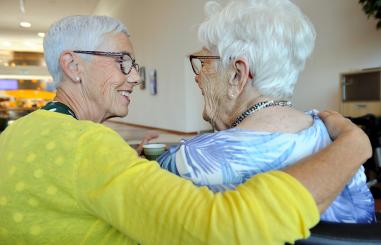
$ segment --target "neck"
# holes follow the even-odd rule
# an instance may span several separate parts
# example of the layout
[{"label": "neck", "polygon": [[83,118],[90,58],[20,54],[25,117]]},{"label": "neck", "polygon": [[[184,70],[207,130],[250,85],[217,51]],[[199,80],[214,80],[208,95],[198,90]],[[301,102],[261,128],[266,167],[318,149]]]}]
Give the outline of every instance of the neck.
[{"label": "neck", "polygon": [[252,114],[262,110],[269,107],[284,107],[286,106],[291,107],[292,105],[293,104],[289,101],[282,100],[276,101],[273,100],[269,101],[264,101],[257,103],[251,107],[239,116],[234,122],[231,126],[231,127],[235,127],[237,126],[247,118],[249,118],[253,115]]},{"label": "neck", "polygon": [[54,100],[62,103],[68,106],[75,114],[79,120],[89,120],[94,122],[101,123],[108,118],[104,116],[97,112],[96,108],[93,108],[89,102],[83,94],[79,95],[81,90],[61,86],[57,88],[56,96]]},{"label": "neck", "polygon": [[229,126],[232,125],[233,122],[247,110],[251,107],[256,104],[265,101],[269,101],[274,99],[270,97],[261,96],[259,95],[260,96],[255,96],[255,98],[251,98],[244,101],[239,101],[238,100],[237,105],[234,110],[229,119]]}]

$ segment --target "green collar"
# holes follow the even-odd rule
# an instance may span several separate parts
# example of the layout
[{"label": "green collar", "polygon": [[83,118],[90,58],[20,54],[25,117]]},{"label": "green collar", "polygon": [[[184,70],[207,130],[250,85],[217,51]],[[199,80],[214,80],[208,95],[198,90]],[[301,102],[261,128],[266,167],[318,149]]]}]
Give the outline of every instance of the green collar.
[{"label": "green collar", "polygon": [[73,111],[66,105],[60,102],[56,101],[53,101],[49,102],[43,107],[41,109],[49,111],[56,112],[72,116],[73,117],[76,119],[78,119]]}]

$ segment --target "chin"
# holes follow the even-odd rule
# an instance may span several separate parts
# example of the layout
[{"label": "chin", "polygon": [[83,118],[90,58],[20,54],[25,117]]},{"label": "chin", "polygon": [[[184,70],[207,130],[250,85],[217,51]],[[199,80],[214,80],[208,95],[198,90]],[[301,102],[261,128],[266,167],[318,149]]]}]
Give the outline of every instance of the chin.
[{"label": "chin", "polygon": [[205,121],[209,122],[210,121],[210,117],[208,115],[205,111],[204,109],[202,116]]},{"label": "chin", "polygon": [[113,113],[112,114],[109,118],[120,117],[122,118],[128,115],[128,110],[119,110],[121,111],[117,111]]},{"label": "chin", "polygon": [[126,113],[122,113],[118,115],[116,116],[118,117],[126,117],[128,114],[128,112],[124,112]]},{"label": "chin", "polygon": [[216,125],[215,124],[211,119],[206,113],[203,113],[203,117],[204,121],[208,122],[214,129]]}]

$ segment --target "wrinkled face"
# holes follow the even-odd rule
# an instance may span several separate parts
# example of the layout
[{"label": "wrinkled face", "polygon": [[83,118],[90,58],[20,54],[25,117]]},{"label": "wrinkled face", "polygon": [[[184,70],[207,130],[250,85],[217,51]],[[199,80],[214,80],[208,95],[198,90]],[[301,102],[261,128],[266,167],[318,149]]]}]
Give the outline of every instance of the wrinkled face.
[{"label": "wrinkled face", "polygon": [[[195,76],[195,80],[200,88],[201,92],[204,97],[204,102],[203,119],[207,121],[215,128],[220,130],[221,128],[219,126],[226,116],[225,113],[225,105],[227,101],[227,73],[219,68],[220,60],[216,59],[205,59],[199,58],[201,65],[201,69],[199,74]],[[205,48],[200,51],[192,54],[199,56],[212,56],[216,54]]]},{"label": "wrinkled face", "polygon": [[[102,56],[92,56],[90,62],[85,63],[85,76],[83,80],[84,85],[84,95],[96,109],[97,113],[101,113],[104,119],[114,117],[125,117],[128,113],[128,108],[130,101],[130,95],[133,91],[133,87],[141,81],[138,72],[133,67],[128,75],[123,74],[119,64],[114,57]],[[134,54],[132,44],[126,35],[122,33],[107,34],[104,40],[96,50],[97,51],[114,52],[128,52],[134,59]]]}]

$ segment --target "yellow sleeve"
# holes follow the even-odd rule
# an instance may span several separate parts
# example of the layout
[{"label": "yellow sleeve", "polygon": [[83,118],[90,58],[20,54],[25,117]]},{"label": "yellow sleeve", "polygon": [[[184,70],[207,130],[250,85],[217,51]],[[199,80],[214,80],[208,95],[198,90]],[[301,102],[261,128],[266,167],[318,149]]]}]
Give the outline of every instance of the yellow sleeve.
[{"label": "yellow sleeve", "polygon": [[80,204],[89,212],[107,222],[124,234],[142,244],[280,244],[307,237],[309,233],[309,229],[318,222],[319,214],[315,203],[311,195],[296,179],[281,171],[275,171],[256,175],[233,191],[221,193],[213,193],[205,187],[200,188],[195,186],[189,181],[181,178],[161,169],[156,162],[139,158],[133,149],[126,144],[116,133],[106,130],[97,130],[86,134],[81,138],[78,146],[77,159],[78,166],[76,179],[77,193]]}]

